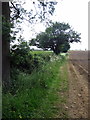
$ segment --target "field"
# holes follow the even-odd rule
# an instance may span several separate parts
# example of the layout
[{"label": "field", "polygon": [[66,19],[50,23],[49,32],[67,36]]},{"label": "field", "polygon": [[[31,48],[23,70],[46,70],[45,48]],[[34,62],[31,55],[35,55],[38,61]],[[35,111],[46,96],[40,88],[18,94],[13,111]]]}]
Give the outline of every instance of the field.
[{"label": "field", "polygon": [[69,82],[68,80],[69,84],[69,114],[70,118],[88,118],[89,108],[88,110],[89,105],[88,101],[89,103],[88,90],[89,90],[88,85],[89,87],[88,82],[88,76],[89,72],[88,65],[90,62],[90,57],[88,53],[88,51],[69,51],[69,61],[68,66],[69,78]]},{"label": "field", "polygon": [[90,69],[89,64],[90,66],[90,54],[89,56],[90,53],[87,51],[71,51],[69,52],[70,54],[69,55],[70,59],[72,62],[74,64],[80,67],[85,71],[86,71],[87,74]]}]

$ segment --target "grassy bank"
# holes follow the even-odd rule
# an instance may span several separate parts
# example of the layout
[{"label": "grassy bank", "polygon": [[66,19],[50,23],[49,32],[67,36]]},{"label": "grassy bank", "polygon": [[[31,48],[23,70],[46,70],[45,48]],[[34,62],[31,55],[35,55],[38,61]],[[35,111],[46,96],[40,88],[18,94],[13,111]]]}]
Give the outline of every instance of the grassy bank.
[{"label": "grassy bank", "polygon": [[15,91],[13,88],[13,92],[9,91],[8,93],[3,93],[3,118],[48,118],[52,117],[50,118],[56,117],[54,116],[59,114],[58,113],[59,109],[62,111],[60,112],[62,116],[60,117],[67,117],[67,113],[63,114],[62,115],[64,108],[61,109],[56,106],[58,105],[66,103],[66,96],[60,97],[58,94],[60,91],[63,92],[68,90],[67,76],[67,72],[66,74],[64,70],[63,72],[64,72],[63,76],[61,72],[62,72],[61,68],[66,64],[66,60],[64,55],[63,57],[59,56],[57,57],[53,57],[50,61],[46,63],[48,64],[44,64],[41,69],[37,71],[33,71],[33,73],[31,74],[20,73],[17,78],[18,80],[16,84]]}]

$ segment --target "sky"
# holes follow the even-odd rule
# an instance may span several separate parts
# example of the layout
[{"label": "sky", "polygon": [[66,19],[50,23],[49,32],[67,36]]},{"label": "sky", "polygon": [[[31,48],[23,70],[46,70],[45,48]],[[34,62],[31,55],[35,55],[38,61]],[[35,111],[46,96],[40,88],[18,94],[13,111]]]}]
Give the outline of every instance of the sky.
[{"label": "sky", "polygon": [[65,22],[70,24],[74,30],[80,33],[81,33],[81,43],[75,43],[71,44],[71,49],[79,50],[83,50],[88,49],[88,0],[63,0],[60,2],[59,3],[56,9],[56,11],[57,17],[53,19],[56,19],[61,22]]},{"label": "sky", "polygon": [[[79,33],[81,33],[81,43],[74,43],[70,44],[71,46],[71,50],[83,50],[88,49],[88,0],[55,0],[59,2],[58,3],[56,7],[56,10],[54,16],[51,17],[52,20],[55,21],[69,23],[72,28]],[[34,36],[34,33],[30,31],[29,26],[27,25],[25,26],[24,27],[24,34],[23,34],[27,40]],[[36,32],[44,31],[45,29],[42,24],[37,24],[34,28]],[[28,10],[30,7],[29,0],[26,1],[28,1],[26,6]]]}]

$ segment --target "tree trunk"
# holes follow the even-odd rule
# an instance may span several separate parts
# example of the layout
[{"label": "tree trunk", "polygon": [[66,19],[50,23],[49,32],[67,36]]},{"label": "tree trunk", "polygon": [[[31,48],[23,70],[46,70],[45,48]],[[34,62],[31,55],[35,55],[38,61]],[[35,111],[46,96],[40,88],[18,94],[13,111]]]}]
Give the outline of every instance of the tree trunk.
[{"label": "tree trunk", "polygon": [[[2,26],[0,23],[0,87],[1,87],[2,79]],[[0,16],[2,15],[2,2],[0,2]],[[1,24],[2,19],[1,16],[0,18],[0,22]]]},{"label": "tree trunk", "polygon": [[[7,38],[7,34],[4,34],[4,32],[2,29],[2,83],[5,89],[7,90],[8,86],[9,88],[10,82],[10,65],[9,54],[10,46],[10,42]],[[9,2],[2,2],[2,14],[5,19],[5,22],[9,22],[10,20],[10,13],[9,6]],[[8,39],[10,34],[8,31]]]}]

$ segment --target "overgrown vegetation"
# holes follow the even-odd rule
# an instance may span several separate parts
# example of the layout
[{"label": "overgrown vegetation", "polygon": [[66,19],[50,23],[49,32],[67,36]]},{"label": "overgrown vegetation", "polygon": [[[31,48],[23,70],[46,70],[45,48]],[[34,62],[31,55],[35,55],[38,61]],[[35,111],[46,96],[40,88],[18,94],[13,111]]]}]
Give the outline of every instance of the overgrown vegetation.
[{"label": "overgrown vegetation", "polygon": [[[60,66],[62,66],[65,62],[65,56],[60,56],[62,55],[56,56],[54,54],[52,58],[52,52],[43,52],[39,51],[41,52],[31,52],[31,55],[34,56],[34,55],[37,56],[38,60],[38,61],[40,64],[38,67],[38,69],[34,69],[33,72],[30,73],[24,72],[20,69],[19,68],[17,72],[15,77],[15,70],[11,81],[11,88],[5,93],[4,91],[3,96],[3,118],[47,118],[54,117],[55,113],[57,113],[57,109],[54,109],[54,105],[55,103],[58,99],[57,92],[59,88],[60,88],[59,83],[64,81],[59,77],[62,76],[58,73],[60,73]],[[65,117],[66,117],[66,115],[62,116]],[[66,86],[67,88],[67,83]],[[64,89],[63,87],[62,90]],[[43,65],[42,63],[43,61]]]},{"label": "overgrown vegetation", "polygon": [[[60,116],[58,117],[67,118],[67,114],[65,111],[64,107],[63,107],[66,102],[67,97],[63,95],[63,99],[60,94],[60,96],[58,96],[58,92],[67,92],[68,88],[67,78],[67,74],[68,73],[63,70],[64,74],[60,71],[61,67],[65,64],[66,66],[66,56],[59,55],[60,52],[66,52],[70,48],[69,43],[74,41],[78,42],[80,39],[79,34],[71,30],[69,25],[55,22],[57,23],[52,23],[51,17],[49,16],[53,15],[57,2],[53,1],[36,0],[36,1],[32,0],[31,2],[32,8],[31,6],[29,11],[24,8],[25,0],[24,2],[20,0],[20,1],[16,2],[16,0],[12,1],[14,2],[3,2],[2,5],[2,11],[3,19],[2,28],[2,39],[3,69],[2,75],[3,77],[2,87],[3,97],[2,95],[3,103],[3,111],[2,116],[3,114],[3,119],[24,118],[51,118],[55,117],[58,113],[58,111],[60,112]],[[29,28],[30,28],[37,23],[45,22],[43,24],[47,26],[51,25],[50,27],[46,28],[46,31],[39,34],[36,38],[37,38],[35,42],[33,38],[29,43],[28,43],[22,39],[23,37],[23,31],[22,22],[25,21],[25,23],[29,22],[30,24]],[[50,51],[30,51],[30,46],[34,44],[46,50],[52,50],[54,53]],[[12,45],[9,49],[9,45],[13,43],[11,42],[16,42],[16,40],[18,41],[18,45]],[[60,105],[60,108],[57,107],[56,103]],[[58,56],[54,55],[55,52]],[[9,71],[10,68],[10,73]]]}]

